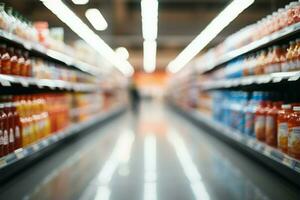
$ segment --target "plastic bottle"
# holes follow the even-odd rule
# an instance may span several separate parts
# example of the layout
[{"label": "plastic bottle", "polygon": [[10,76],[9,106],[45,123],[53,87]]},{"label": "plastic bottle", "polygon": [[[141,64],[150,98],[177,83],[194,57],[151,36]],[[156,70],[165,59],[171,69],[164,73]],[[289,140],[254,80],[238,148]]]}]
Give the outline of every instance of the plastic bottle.
[{"label": "plastic bottle", "polygon": [[9,122],[8,124],[8,119],[7,115],[4,111],[4,104],[2,103],[0,103],[0,113],[3,124],[3,130],[2,128],[3,132],[3,156],[7,155],[9,152],[9,133],[8,128],[9,130],[8,126]]},{"label": "plastic bottle", "polygon": [[283,152],[287,153],[288,149],[288,123],[290,116],[290,115],[292,112],[292,108],[291,104],[285,104],[281,106],[281,110],[278,111],[277,125],[278,135],[278,148]]},{"label": "plastic bottle", "polygon": [[288,136],[288,154],[293,157],[297,159],[300,159],[300,106],[297,106],[293,107],[293,114],[292,112],[288,122],[288,127],[289,131]]},{"label": "plastic bottle", "polygon": [[283,102],[277,101],[273,103],[273,107],[270,109],[269,110],[266,115],[266,136],[265,134],[266,139],[266,143],[271,146],[276,147],[277,147],[277,123],[278,113],[281,107],[282,103]]},{"label": "plastic bottle", "polygon": [[8,52],[7,51],[6,45],[1,45],[1,74],[9,74],[11,73],[11,69],[10,56]]},{"label": "plastic bottle", "polygon": [[267,96],[265,92],[263,95],[264,96],[262,100],[259,104],[259,105],[256,110],[255,115],[255,121],[254,125],[255,133],[256,138],[261,141],[265,141],[266,120],[266,113],[270,105],[269,101]]},{"label": "plastic bottle", "polygon": [[19,114],[17,110],[18,105],[19,107],[19,103],[18,101],[14,101],[12,107],[13,116],[14,120],[14,125],[15,141],[15,148],[17,149],[22,147],[22,128]]}]

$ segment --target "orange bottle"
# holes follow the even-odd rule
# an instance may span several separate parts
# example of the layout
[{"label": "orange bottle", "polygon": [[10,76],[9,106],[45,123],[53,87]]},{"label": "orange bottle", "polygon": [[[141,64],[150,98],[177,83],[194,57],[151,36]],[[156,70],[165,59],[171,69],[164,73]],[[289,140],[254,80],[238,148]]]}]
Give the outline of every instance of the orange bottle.
[{"label": "orange bottle", "polygon": [[290,116],[291,112],[292,114],[292,109],[291,104],[285,104],[281,106],[281,110],[278,111],[277,126],[278,133],[277,137],[278,141],[278,148],[283,152],[287,153],[288,149],[288,123]]},{"label": "orange bottle", "polygon": [[3,134],[3,141],[2,146],[3,148],[2,147],[3,156],[7,155],[9,152],[9,137],[8,124],[8,120],[7,115],[4,111],[4,104],[2,103],[0,103],[0,110],[1,120],[3,124],[2,123],[3,130],[2,128]]},{"label": "orange bottle", "polygon": [[256,138],[261,141],[265,141],[266,125],[266,114],[271,107],[271,105],[272,105],[270,101],[262,100],[259,105],[255,113],[255,122],[254,126]]},{"label": "orange bottle", "polygon": [[273,105],[274,106],[270,109],[269,110],[266,115],[266,136],[265,134],[266,143],[271,146],[276,147],[277,147],[277,123],[278,113],[281,107],[282,103],[283,102],[274,102]]},{"label": "orange bottle", "polygon": [[293,106],[293,111],[290,116],[288,123],[288,130],[289,128],[288,137],[288,154],[293,157],[297,159],[300,159],[300,106],[295,106],[294,108]]},{"label": "orange bottle", "polygon": [[6,47],[7,46],[3,47],[3,51],[2,49],[0,50],[4,52],[1,53],[1,74],[10,74],[11,72],[11,66],[10,59],[11,61],[10,57],[11,58],[8,52],[7,51]]}]

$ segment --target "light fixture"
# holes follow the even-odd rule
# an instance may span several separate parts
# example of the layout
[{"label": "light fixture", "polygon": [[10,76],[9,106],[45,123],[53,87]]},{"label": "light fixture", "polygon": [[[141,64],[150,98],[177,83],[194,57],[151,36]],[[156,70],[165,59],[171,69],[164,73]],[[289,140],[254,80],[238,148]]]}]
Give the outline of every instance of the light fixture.
[{"label": "light fixture", "polygon": [[97,52],[101,55],[111,63],[122,73],[126,76],[130,76],[134,74],[134,70],[130,63],[126,60],[120,59],[109,45],[89,28],[76,14],[72,11],[60,0],[41,0],[46,7],[51,11],[74,32],[80,37]]},{"label": "light fixture", "polygon": [[143,46],[144,58],[143,62],[145,72],[150,73],[154,72],[155,71],[156,63],[156,48],[157,46],[156,41],[150,41],[146,40],[145,42],[144,40]]},{"label": "light fixture", "polygon": [[156,53],[157,43],[156,43],[158,28],[157,29],[158,19],[158,1],[156,0],[142,0],[141,3],[142,26],[142,30],[144,41],[143,45],[144,53],[144,62],[143,60],[144,69],[146,72],[151,73],[155,71],[156,65]]},{"label": "light fixture", "polygon": [[118,56],[119,57],[125,60],[127,60],[129,58],[129,54],[128,50],[124,47],[118,47],[115,51]]},{"label": "light fixture", "polygon": [[72,0],[74,4],[79,5],[83,5],[88,3],[90,1],[88,0]]},{"label": "light fixture", "polygon": [[88,9],[85,13],[86,18],[87,18],[94,28],[99,31],[103,31],[103,30],[107,29],[108,24],[107,23],[105,19],[98,9],[94,8],[90,8],[92,9]]},{"label": "light fixture", "polygon": [[234,0],[220,13],[219,13],[217,17],[213,19],[207,27],[188,45],[174,60],[170,62],[167,68],[169,72],[175,73],[179,71],[192,59],[213,39],[231,22],[244,10],[252,4],[255,0]]}]

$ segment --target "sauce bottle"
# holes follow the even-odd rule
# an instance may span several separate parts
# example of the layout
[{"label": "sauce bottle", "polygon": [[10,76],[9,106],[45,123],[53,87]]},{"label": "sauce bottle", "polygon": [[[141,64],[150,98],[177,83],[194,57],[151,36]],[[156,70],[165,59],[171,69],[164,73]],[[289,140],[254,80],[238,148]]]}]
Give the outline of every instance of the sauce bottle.
[{"label": "sauce bottle", "polygon": [[19,67],[20,67],[18,63],[18,58],[15,53],[15,51],[13,47],[9,47],[11,48],[8,48],[8,51],[10,55],[10,62],[11,66],[10,73],[12,75],[18,75],[19,71]]},{"label": "sauce bottle", "polygon": [[12,106],[12,110],[14,122],[14,126],[13,129],[14,127],[15,139],[15,149],[21,148],[22,146],[22,136],[21,123],[19,114],[17,110],[18,105],[19,107],[19,103],[18,101],[14,101]]},{"label": "sauce bottle", "polygon": [[1,118],[3,125],[3,150],[2,148],[3,152],[3,156],[7,155],[9,152],[9,143],[8,126],[8,120],[7,115],[4,111],[4,104],[2,103],[0,103],[0,112]]},{"label": "sauce bottle", "polygon": [[8,53],[5,45],[4,44],[1,48],[1,74],[10,74],[11,70],[10,56],[9,53]]},{"label": "sauce bottle", "polygon": [[25,63],[22,73],[23,76],[32,77],[32,65],[31,61],[29,57],[29,52],[27,51],[24,52]]},{"label": "sauce bottle", "polygon": [[288,122],[288,127],[289,131],[288,136],[288,154],[293,157],[297,159],[300,159],[300,106],[297,106],[293,107],[293,112],[290,116],[290,118]]},{"label": "sauce bottle", "polygon": [[0,107],[0,157],[4,156],[3,147],[4,144],[2,143],[4,142],[3,139],[4,135],[3,137],[4,123],[4,122],[2,118],[1,111],[1,104]]},{"label": "sauce bottle", "polygon": [[255,119],[254,126],[256,138],[261,141],[265,141],[265,136],[266,118],[266,111],[268,108],[269,104],[266,100],[266,96],[264,95],[262,96],[264,96],[263,100],[259,103],[259,105],[256,110],[255,115]]},{"label": "sauce bottle", "polygon": [[288,123],[290,116],[292,112],[292,108],[291,104],[285,104],[281,106],[281,110],[278,111],[277,126],[278,134],[277,139],[278,137],[278,148],[283,152],[287,153],[288,149]]},{"label": "sauce bottle", "polygon": [[283,102],[278,101],[273,103],[273,107],[270,109],[269,110],[266,115],[266,136],[265,134],[266,139],[266,143],[271,146],[276,147],[277,147],[277,123],[278,113],[281,107],[282,103]]},{"label": "sauce bottle", "polygon": [[7,116],[8,128],[9,145],[9,153],[12,153],[15,149],[15,141],[14,126],[13,121],[14,119],[11,107],[12,107],[12,106],[11,102],[7,102],[3,105],[5,106],[4,108],[4,112],[5,112]]}]

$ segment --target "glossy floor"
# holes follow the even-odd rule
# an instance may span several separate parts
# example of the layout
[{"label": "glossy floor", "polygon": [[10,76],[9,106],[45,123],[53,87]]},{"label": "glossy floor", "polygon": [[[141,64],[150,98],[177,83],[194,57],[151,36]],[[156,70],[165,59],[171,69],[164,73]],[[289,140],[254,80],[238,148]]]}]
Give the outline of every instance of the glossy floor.
[{"label": "glossy floor", "polygon": [[87,200],[91,199],[104,200],[112,199],[117,200],[154,200],[223,199],[237,200],[268,199],[300,199],[300,190],[268,169],[252,160],[192,124],[188,121],[165,107],[162,103],[154,101],[147,101],[142,103],[138,116],[127,113],[105,125],[84,133],[79,137],[67,143],[61,148],[16,176],[11,180],[2,185],[0,191],[0,199],[78,199]]}]

